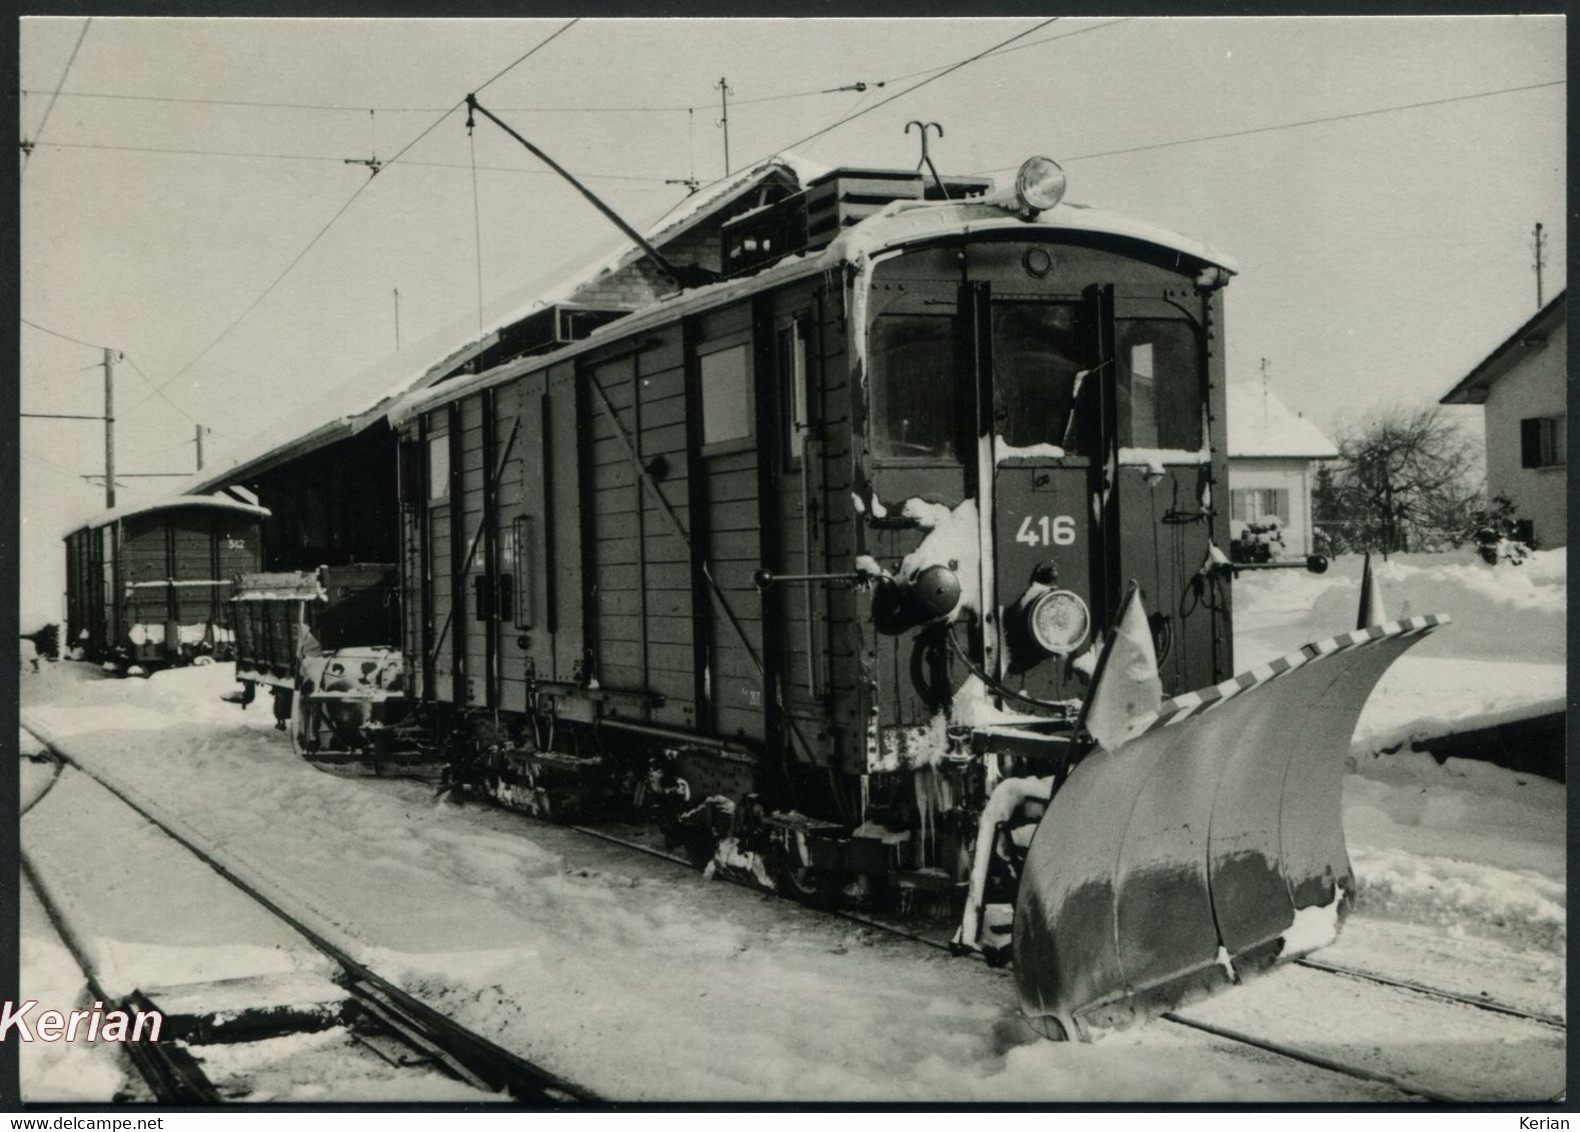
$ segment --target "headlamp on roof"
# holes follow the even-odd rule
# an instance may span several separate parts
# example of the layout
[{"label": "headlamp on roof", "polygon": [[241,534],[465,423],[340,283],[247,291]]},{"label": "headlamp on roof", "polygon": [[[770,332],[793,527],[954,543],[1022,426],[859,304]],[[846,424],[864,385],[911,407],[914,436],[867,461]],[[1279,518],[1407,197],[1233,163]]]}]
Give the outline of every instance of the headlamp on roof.
[{"label": "headlamp on roof", "polygon": [[1035,155],[1024,162],[1017,173],[1015,192],[1021,216],[1029,221],[1041,212],[1055,207],[1063,197],[1067,185],[1065,173],[1057,163],[1050,158]]}]

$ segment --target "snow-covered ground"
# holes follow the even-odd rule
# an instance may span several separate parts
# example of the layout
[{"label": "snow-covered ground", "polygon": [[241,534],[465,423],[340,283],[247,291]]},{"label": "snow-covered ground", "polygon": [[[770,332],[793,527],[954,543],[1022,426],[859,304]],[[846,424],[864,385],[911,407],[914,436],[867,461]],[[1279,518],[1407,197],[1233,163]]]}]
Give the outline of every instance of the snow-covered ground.
[{"label": "snow-covered ground", "polygon": [[[245,713],[217,699],[231,684],[227,665],[160,673],[148,680],[109,680],[87,665],[60,663],[23,675],[23,715],[85,762],[114,776],[386,976],[529,1059],[607,1097],[634,1100],[1380,1100],[1397,1094],[1178,1027],[1158,1024],[1083,1045],[1042,1042],[1017,1017],[1013,981],[1005,974],[908,943],[486,807],[455,805],[416,783],[337,778],[298,761],[259,705]],[[1359,741],[1345,785],[1345,820],[1359,887],[1357,913],[1332,950],[1350,963],[1373,953],[1394,974],[1562,1014],[1566,931],[1564,788],[1494,767],[1406,752],[1377,758]],[[1541,556],[1516,583],[1484,585],[1470,562],[1405,562],[1382,573],[1390,613],[1448,611],[1457,621],[1398,663],[1362,720],[1362,733],[1380,734],[1420,715],[1462,713],[1469,687],[1493,708],[1538,699],[1547,686],[1562,692],[1563,559]],[[1242,664],[1351,627],[1339,599],[1357,594],[1354,573],[1343,561],[1325,578],[1275,573],[1243,581],[1237,591]],[[23,972],[24,991],[57,976],[35,953]],[[27,819],[31,824],[72,799],[58,786]],[[1468,687],[1450,677],[1467,661],[1481,671]],[[1216,1001],[1256,994],[1255,984]]]}]

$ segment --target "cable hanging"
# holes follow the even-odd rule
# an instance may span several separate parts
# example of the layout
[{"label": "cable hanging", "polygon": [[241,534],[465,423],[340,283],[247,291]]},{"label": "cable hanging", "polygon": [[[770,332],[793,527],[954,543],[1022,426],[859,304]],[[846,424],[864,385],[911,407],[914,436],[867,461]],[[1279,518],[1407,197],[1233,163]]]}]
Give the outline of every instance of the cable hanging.
[{"label": "cable hanging", "polygon": [[[866,107],[847,114],[829,125],[789,144],[778,148],[775,152],[795,149],[857,118],[872,112],[922,87],[938,80],[978,60],[1002,50],[1009,45],[1049,26],[1061,18],[1056,16],[1042,21],[982,51],[948,66],[926,78]],[[756,164],[773,154],[766,154],[751,163]]]},{"label": "cable hanging", "polygon": [[[195,356],[163,382],[155,389],[164,389],[188,371],[220,343],[266,299],[323,238],[375,179],[371,177],[361,183],[341,207],[318,231],[307,244],[249,305]],[[580,18],[573,18],[476,88],[480,91],[499,79],[580,22]],[[467,102],[463,98],[437,118],[386,162],[383,167],[393,165]]]},{"label": "cable hanging", "polygon": [[478,323],[479,331],[483,330],[483,280],[481,254],[480,215],[477,170],[475,151],[475,120],[473,107],[469,102],[466,124],[469,151],[471,158],[471,172],[472,198],[474,217],[474,243],[475,255]]},{"label": "cable hanging", "polygon": [[21,146],[24,158],[24,172],[27,166],[27,159],[31,154],[42,136],[61,90],[64,86],[93,19],[89,17],[84,23],[81,29],[55,89],[52,93],[39,126],[31,141],[24,136]]},{"label": "cable hanging", "polygon": [[[1240,137],[1374,116],[1565,85],[1566,79],[1550,81],[1394,106],[1376,108],[1336,115],[1206,135],[1104,151],[1060,157],[1061,163],[1115,156]],[[978,171],[972,175],[1006,172],[1019,167],[1014,165]]]}]

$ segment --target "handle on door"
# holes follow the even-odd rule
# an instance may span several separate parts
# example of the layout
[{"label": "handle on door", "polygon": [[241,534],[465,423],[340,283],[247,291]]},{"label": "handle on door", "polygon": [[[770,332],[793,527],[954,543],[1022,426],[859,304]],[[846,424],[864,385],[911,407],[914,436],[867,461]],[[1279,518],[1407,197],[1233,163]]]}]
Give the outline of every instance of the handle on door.
[{"label": "handle on door", "polygon": [[500,619],[507,622],[512,620],[515,607],[514,600],[514,578],[508,573],[501,573],[497,578],[497,606]]}]

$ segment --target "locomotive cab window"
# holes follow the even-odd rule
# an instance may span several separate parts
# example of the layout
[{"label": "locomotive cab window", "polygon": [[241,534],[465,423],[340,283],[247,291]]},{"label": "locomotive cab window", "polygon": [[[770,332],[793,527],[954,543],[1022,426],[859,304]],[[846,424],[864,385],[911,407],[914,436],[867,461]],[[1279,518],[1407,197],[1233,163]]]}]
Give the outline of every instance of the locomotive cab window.
[{"label": "locomotive cab window", "polygon": [[805,318],[797,317],[776,332],[776,354],[781,377],[781,401],[790,407],[785,423],[785,453],[787,462],[800,460],[803,456],[806,438],[810,428],[810,404],[807,326]]},{"label": "locomotive cab window", "polygon": [[749,439],[753,435],[749,357],[749,347],[746,342],[699,356],[702,417],[702,440],[705,447]]},{"label": "locomotive cab window", "polygon": [[446,498],[449,493],[449,438],[447,434],[428,439],[428,474],[429,498],[434,500]]},{"label": "locomotive cab window", "polygon": [[1117,405],[1121,446],[1190,451],[1200,450],[1202,442],[1202,392],[1199,349],[1195,331],[1188,322],[1177,319],[1119,319],[1116,324],[1116,347],[1118,374]]},{"label": "locomotive cab window", "polygon": [[994,432],[1007,446],[1024,447],[1046,444],[1057,446],[1074,455],[1083,452],[1075,403],[1083,377],[1082,346],[1075,306],[1067,304],[1028,302],[1005,302],[992,305],[993,377],[996,394]]},{"label": "locomotive cab window", "polygon": [[873,444],[879,457],[958,459],[960,426],[964,393],[957,366],[956,319],[950,315],[883,315],[876,320],[871,337]]}]

